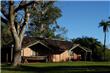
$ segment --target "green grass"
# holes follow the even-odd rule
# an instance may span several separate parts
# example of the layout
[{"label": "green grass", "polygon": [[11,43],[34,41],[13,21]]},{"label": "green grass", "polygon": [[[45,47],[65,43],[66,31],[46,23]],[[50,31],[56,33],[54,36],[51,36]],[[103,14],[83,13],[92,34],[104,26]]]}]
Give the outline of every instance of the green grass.
[{"label": "green grass", "polygon": [[20,66],[16,68],[11,67],[10,65],[4,64],[1,65],[1,73],[105,73],[109,72],[110,73],[110,62],[67,62],[63,63],[35,63],[23,64]]}]

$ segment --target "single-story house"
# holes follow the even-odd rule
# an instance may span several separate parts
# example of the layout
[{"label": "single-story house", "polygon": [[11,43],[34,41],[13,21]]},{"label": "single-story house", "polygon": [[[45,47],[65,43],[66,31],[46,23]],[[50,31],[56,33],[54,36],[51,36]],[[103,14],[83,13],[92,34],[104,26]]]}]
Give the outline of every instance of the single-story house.
[{"label": "single-story house", "polygon": [[36,37],[25,37],[23,41],[22,47],[23,47],[21,52],[21,56],[24,57],[36,57],[37,59],[37,57],[41,58],[42,56],[42,59],[45,58],[45,61],[54,62],[60,62],[69,60],[69,56],[70,56],[68,51],[69,50],[67,49],[72,47],[72,43],[68,41],[54,40],[56,39],[52,40],[54,39],[47,39]]},{"label": "single-story house", "polygon": [[[38,61],[49,62],[62,62],[71,61],[84,60],[82,61],[87,60],[91,60],[91,57],[92,53],[91,49],[86,48],[81,46],[78,44],[73,44],[72,42],[68,41],[53,39],[46,38],[36,37],[24,37],[22,44],[21,57],[22,55],[22,62],[36,61],[40,62]],[[12,46],[12,42],[9,46],[11,47],[7,47],[5,45],[5,49],[3,49],[2,50],[2,56],[1,54],[2,59],[1,60],[5,62],[10,62],[12,61],[13,51]],[[7,51],[6,49],[7,48]]]},{"label": "single-story house", "polygon": [[70,50],[69,48],[70,57],[71,55],[71,60],[80,60],[84,61],[89,60],[89,62],[92,58],[92,50],[88,48],[80,46],[79,44],[74,44],[74,45]]},{"label": "single-story house", "polygon": [[80,46],[81,45],[75,44],[71,43],[73,42],[60,40],[52,39],[45,38],[35,37],[25,37],[23,41],[22,48],[23,46],[21,53],[22,58],[23,56],[23,61],[27,62],[27,59],[25,58],[29,58],[33,59],[34,58],[36,60],[42,60],[50,62],[59,62],[73,60],[71,61],[76,60],[90,60],[90,59],[92,52],[91,50]]}]

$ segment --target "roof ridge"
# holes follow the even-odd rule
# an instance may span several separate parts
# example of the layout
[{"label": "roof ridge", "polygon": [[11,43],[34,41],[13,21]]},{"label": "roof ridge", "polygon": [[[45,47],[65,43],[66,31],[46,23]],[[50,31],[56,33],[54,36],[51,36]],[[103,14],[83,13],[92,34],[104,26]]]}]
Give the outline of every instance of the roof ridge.
[{"label": "roof ridge", "polygon": [[24,37],[29,37],[33,38],[31,37],[36,38],[44,39],[45,41],[45,39],[48,40],[53,40],[60,41],[71,42],[71,41],[58,39],[54,38],[47,38],[43,37],[31,36],[26,36]]}]

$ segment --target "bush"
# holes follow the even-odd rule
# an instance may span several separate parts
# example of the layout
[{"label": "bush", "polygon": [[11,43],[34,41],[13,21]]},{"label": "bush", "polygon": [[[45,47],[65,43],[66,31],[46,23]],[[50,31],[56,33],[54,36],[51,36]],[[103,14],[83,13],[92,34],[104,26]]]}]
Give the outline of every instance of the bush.
[{"label": "bush", "polygon": [[110,49],[106,49],[105,58],[106,61],[110,61]]}]

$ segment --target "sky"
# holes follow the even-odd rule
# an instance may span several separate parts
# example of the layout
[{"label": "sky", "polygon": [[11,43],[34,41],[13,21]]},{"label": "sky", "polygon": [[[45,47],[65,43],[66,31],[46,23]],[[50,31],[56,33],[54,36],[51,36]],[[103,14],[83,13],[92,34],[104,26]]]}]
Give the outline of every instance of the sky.
[{"label": "sky", "polygon": [[[57,20],[58,24],[60,24],[62,26],[67,27],[65,28],[69,30],[68,31],[65,35],[66,37],[70,39],[75,38],[86,36],[91,37],[93,37],[97,39],[103,43],[104,35],[103,31],[101,30],[103,29],[98,27],[101,20],[106,20],[104,21],[108,20],[108,18],[110,15],[110,1],[57,1],[56,4],[56,6],[60,8],[62,12],[62,17]],[[110,32],[108,32],[107,35],[107,46],[109,46],[110,48]]]}]

